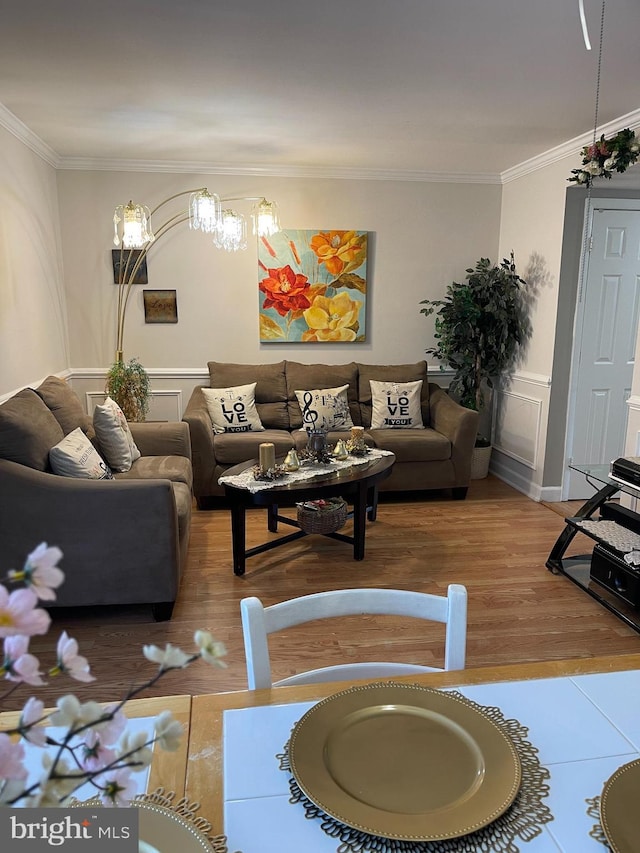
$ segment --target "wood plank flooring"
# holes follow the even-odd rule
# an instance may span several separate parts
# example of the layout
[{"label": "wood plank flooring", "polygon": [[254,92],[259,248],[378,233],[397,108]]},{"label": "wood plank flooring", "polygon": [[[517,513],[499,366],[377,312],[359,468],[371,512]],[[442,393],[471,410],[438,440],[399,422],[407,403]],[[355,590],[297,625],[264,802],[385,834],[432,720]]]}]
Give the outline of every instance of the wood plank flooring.
[{"label": "wood plank flooring", "polygon": [[[170,622],[154,623],[147,608],[138,607],[53,611],[54,623],[48,636],[32,640],[31,650],[49,664],[61,629],[78,639],[81,652],[88,657],[98,681],[87,687],[58,678],[36,693],[48,703],[67,692],[75,692],[82,701],[91,698],[106,701],[119,698],[129,686],[149,677],[155,669],[141,657],[143,643],[172,643],[191,650],[193,632],[205,627],[228,646],[227,670],[212,669],[201,662],[184,671],[170,674],[144,695],[225,691],[246,687],[239,605],[240,598],[255,594],[267,604],[314,591],[357,586],[384,586],[444,593],[449,582],[465,583],[469,594],[467,666],[640,652],[640,637],[564,577],[552,575],[544,566],[548,553],[564,525],[563,518],[581,504],[546,505],[534,502],[492,476],[472,483],[466,501],[454,501],[444,493],[431,493],[408,500],[383,496],[376,522],[368,527],[365,561],[354,562],[349,545],[315,535],[250,559],[245,577],[234,577],[230,561],[230,518],[226,510],[194,511],[189,558],[173,617]],[[371,617],[318,622],[273,638],[271,653],[275,678],[281,678],[299,669],[352,660],[403,660],[439,666],[442,662],[442,626],[426,626],[419,621]],[[248,513],[247,540],[251,546],[267,539],[265,510]],[[19,690],[4,699],[3,709],[20,708],[30,691]],[[590,552],[593,542],[579,534],[569,553]]]}]

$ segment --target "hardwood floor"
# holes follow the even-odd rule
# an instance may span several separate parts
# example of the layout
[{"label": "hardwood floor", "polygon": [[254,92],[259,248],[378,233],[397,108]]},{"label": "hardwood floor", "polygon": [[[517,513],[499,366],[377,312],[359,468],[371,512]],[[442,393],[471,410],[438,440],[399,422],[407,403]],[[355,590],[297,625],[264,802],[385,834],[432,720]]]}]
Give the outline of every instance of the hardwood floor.
[{"label": "hardwood floor", "polygon": [[[534,502],[492,476],[472,483],[466,501],[455,501],[445,494],[428,494],[419,500],[382,499],[377,521],[368,528],[365,561],[354,562],[349,545],[315,535],[248,560],[246,576],[234,577],[230,563],[230,518],[226,510],[194,511],[189,559],[172,620],[154,624],[147,608],[100,608],[71,611],[52,611],[55,620],[48,636],[32,640],[31,649],[46,665],[52,660],[58,635],[63,629],[78,640],[81,653],[88,657],[98,681],[90,686],[55,678],[45,690],[18,690],[4,700],[3,709],[18,708],[33,691],[51,705],[62,694],[74,691],[82,701],[91,698],[105,701],[119,698],[130,685],[147,679],[155,669],[142,658],[142,644],[170,642],[190,651],[194,630],[205,627],[228,646],[227,670],[212,669],[201,662],[184,671],[170,674],[144,695],[225,691],[246,687],[239,605],[240,598],[255,594],[267,604],[314,591],[355,586],[390,586],[442,593],[450,582],[466,584],[469,595],[467,666],[639,652],[640,637],[564,577],[552,575],[544,566],[550,549],[563,527],[563,516],[580,504],[546,505]],[[271,654],[275,678],[284,677],[296,669],[339,662],[346,658],[400,660],[442,665],[442,628],[415,621],[372,617],[313,623],[272,639]],[[247,540],[251,546],[267,539],[265,510],[248,513]],[[593,543],[579,534],[569,553],[588,552]]]}]

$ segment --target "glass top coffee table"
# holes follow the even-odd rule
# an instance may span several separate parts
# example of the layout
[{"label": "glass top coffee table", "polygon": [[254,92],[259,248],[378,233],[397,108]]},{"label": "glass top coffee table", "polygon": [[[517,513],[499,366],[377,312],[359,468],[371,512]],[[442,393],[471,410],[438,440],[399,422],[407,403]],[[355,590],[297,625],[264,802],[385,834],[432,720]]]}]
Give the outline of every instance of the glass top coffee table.
[{"label": "glass top coffee table", "polygon": [[[337,532],[321,534],[353,545],[354,560],[363,560],[365,552],[365,538],[367,517],[372,523],[376,519],[378,499],[378,484],[391,474],[395,459],[393,453],[349,467],[318,475],[306,480],[287,483],[286,479],[278,484],[256,491],[227,483],[223,483],[231,514],[233,562],[233,570],[236,575],[244,575],[247,558],[286,544],[310,534],[300,528],[297,520],[279,514],[279,506],[285,504],[290,506],[298,502],[338,497],[342,497],[352,504],[353,537]],[[269,532],[278,532],[278,522],[298,528],[297,532],[274,539],[246,550],[246,509],[264,506],[267,510],[267,524]],[[256,460],[249,460],[225,471],[225,477],[231,477],[242,473],[256,464]]]}]

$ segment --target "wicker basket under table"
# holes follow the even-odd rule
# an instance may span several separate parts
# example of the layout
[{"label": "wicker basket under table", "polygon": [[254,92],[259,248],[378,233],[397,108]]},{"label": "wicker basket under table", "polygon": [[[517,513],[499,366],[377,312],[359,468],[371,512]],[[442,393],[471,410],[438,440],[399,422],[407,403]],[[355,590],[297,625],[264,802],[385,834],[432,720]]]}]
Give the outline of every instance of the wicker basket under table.
[{"label": "wicker basket under table", "polygon": [[307,533],[326,534],[334,532],[343,527],[347,519],[348,513],[347,502],[342,498],[334,498],[325,502],[323,506],[318,506],[318,502],[312,502],[317,508],[312,509],[303,503],[297,505],[297,518],[300,528]]}]

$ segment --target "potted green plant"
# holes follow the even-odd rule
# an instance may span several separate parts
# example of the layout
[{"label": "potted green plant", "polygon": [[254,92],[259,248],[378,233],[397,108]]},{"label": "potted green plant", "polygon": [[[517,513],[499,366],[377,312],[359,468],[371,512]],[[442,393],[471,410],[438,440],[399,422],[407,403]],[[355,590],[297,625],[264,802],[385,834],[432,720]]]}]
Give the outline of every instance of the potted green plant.
[{"label": "potted green plant", "polygon": [[[423,300],[420,304],[426,306],[419,311],[426,316],[435,315],[435,345],[425,351],[438,359],[443,369],[447,365],[455,371],[448,388],[463,406],[482,412],[495,381],[511,366],[520,346],[525,342],[530,333],[528,306],[524,296],[525,281],[517,274],[512,252],[510,259],[504,259],[500,265],[493,265],[489,258],[480,258],[474,268],[467,269],[466,281],[449,283],[443,300]],[[489,448],[485,452],[487,472],[491,447],[488,439],[478,435],[475,448]],[[479,479],[487,473],[472,476]]]},{"label": "potted green plant", "polygon": [[119,357],[108,371],[105,386],[105,391],[120,407],[127,420],[135,422],[144,421],[149,408],[150,384],[148,375],[138,360],[134,358],[127,362]]}]

